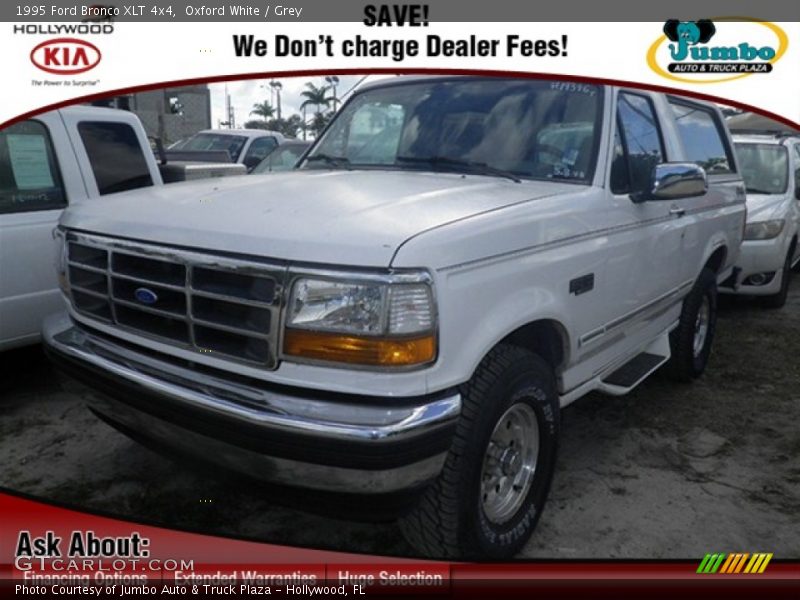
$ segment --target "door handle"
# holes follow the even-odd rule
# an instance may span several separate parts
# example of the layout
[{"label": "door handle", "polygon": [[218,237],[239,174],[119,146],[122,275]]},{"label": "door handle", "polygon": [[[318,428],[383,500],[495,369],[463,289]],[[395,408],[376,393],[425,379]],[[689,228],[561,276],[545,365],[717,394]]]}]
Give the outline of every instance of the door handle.
[{"label": "door handle", "polygon": [[685,215],[686,211],[684,208],[678,207],[671,207],[669,210],[669,214],[674,216],[681,217]]}]

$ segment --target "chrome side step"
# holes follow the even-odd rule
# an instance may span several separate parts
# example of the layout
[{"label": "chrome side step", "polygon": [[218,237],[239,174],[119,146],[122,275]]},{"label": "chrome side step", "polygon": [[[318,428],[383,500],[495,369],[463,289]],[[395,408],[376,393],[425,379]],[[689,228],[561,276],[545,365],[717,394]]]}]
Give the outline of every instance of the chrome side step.
[{"label": "chrome side step", "polygon": [[670,357],[669,336],[666,332],[644,350],[600,380],[597,390],[606,394],[618,396],[630,392],[656,370],[668,361]]}]

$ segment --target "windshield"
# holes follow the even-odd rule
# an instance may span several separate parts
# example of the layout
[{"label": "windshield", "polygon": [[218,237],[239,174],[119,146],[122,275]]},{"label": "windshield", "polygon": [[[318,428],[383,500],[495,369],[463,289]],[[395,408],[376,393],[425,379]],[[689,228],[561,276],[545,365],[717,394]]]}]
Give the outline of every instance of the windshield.
[{"label": "windshield", "polygon": [[432,81],[390,86],[362,92],[344,107],[304,163],[303,168],[383,168],[461,171],[514,178],[550,179],[589,184],[594,173],[600,127],[602,88],[598,86],[565,82],[465,78],[461,80]]},{"label": "windshield", "polygon": [[735,143],[741,172],[746,184],[747,192],[755,194],[782,194],[786,192],[788,181],[788,156],[785,146],[774,144]]},{"label": "windshield", "polygon": [[178,149],[182,151],[228,151],[232,162],[236,162],[247,139],[245,136],[230,135],[209,133],[198,133],[183,141]]},{"label": "windshield", "polygon": [[274,171],[282,171],[291,170],[295,165],[306,149],[308,145],[291,145],[279,147],[271,153],[256,166],[252,171],[253,174],[266,173]]}]

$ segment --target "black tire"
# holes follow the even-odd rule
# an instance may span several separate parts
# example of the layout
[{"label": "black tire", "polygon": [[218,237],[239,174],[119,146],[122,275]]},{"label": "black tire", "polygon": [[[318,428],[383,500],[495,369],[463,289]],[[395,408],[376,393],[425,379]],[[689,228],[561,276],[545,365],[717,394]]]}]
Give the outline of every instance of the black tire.
[{"label": "black tire", "polygon": [[[717,311],[717,295],[716,274],[711,270],[706,268],[701,272],[692,289],[684,300],[678,327],[670,333],[671,358],[667,365],[666,372],[674,381],[688,382],[702,375],[708,363],[716,327]],[[704,302],[708,303],[709,313],[707,330],[704,342],[698,352],[695,352],[695,335],[698,319],[698,315]]]},{"label": "black tire", "polygon": [[792,272],[791,261],[793,254],[793,248],[791,248],[787,254],[781,273],[782,278],[780,291],[776,294],[769,296],[762,297],[762,305],[767,308],[772,309],[777,309],[781,308],[786,304]]},{"label": "black tire", "polygon": [[[560,419],[559,402],[553,370],[544,360],[530,351],[515,346],[499,345],[486,356],[469,382],[462,386],[462,410],[451,447],[442,472],[426,491],[414,509],[400,521],[401,530],[409,543],[422,555],[436,558],[497,560],[508,559],[520,551],[535,529],[548,493],[556,460]],[[521,506],[499,524],[489,519],[484,510],[482,483],[484,460],[492,436],[501,419],[511,407],[527,414],[534,413],[539,440],[536,464],[527,494],[520,498]]]}]

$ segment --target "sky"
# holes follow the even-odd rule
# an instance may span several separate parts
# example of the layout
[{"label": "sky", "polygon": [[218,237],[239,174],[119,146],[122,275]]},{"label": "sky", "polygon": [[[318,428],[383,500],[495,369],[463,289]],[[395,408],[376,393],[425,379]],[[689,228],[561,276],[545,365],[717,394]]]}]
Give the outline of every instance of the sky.
[{"label": "sky", "polygon": [[[227,83],[228,90],[235,113],[236,126],[241,127],[247,120],[259,118],[249,114],[255,104],[268,99],[273,106],[277,105],[275,98],[270,95],[269,79],[234,81]],[[300,106],[304,99],[300,94],[305,88],[306,82],[311,82],[316,86],[328,85],[322,76],[309,77],[276,78],[283,86],[281,93],[281,115],[285,118],[294,113],[301,114]],[[225,83],[209,84],[211,95],[212,127],[217,128],[220,121],[226,121],[225,108]],[[364,76],[339,76],[340,81],[337,87],[337,98],[348,98],[345,94],[361,82]],[[368,76],[365,81],[373,81],[387,76]],[[310,118],[313,108],[308,107],[307,114]]]}]

